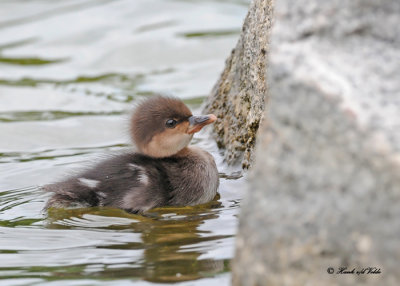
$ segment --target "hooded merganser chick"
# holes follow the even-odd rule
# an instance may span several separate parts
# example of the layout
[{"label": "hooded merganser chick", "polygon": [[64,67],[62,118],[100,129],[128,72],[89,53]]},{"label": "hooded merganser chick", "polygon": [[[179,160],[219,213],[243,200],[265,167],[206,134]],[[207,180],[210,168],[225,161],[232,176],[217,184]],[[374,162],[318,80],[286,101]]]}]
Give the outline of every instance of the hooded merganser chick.
[{"label": "hooded merganser chick", "polygon": [[185,206],[206,203],[215,197],[219,184],[219,178],[217,168],[213,158],[209,153],[197,147],[188,146],[194,134],[217,119],[215,115],[193,116],[188,107],[181,101],[175,98],[156,96],[142,102],[135,108],[131,121],[131,136],[137,148],[137,152],[117,155],[78,175],[57,183],[44,186],[45,190],[53,193],[45,208],[67,208],[105,206],[120,208],[133,213],[142,213],[152,208],[164,206]]}]

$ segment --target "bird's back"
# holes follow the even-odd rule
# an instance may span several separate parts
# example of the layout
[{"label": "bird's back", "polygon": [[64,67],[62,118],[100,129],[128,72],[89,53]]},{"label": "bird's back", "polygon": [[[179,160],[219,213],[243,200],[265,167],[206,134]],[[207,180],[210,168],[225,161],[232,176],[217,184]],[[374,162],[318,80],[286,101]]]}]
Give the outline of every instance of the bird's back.
[{"label": "bird's back", "polygon": [[47,207],[65,208],[82,207],[105,206],[120,208],[135,213],[142,213],[152,208],[164,206],[180,206],[201,204],[212,200],[216,194],[219,182],[217,168],[211,155],[207,152],[191,146],[176,156],[164,158],[154,158],[136,153],[121,154],[104,161],[76,176],[71,177],[63,181],[45,186],[44,189],[54,193],[48,202]]},{"label": "bird's back", "polygon": [[136,153],[130,153],[113,156],[109,159],[104,161],[76,176],[71,177],[66,180],[57,183],[44,186],[44,189],[54,193],[51,199],[48,201],[47,208],[52,207],[61,208],[103,206],[117,207],[131,212],[140,213],[155,207],[164,205],[169,201],[170,186],[166,172],[156,159]]}]

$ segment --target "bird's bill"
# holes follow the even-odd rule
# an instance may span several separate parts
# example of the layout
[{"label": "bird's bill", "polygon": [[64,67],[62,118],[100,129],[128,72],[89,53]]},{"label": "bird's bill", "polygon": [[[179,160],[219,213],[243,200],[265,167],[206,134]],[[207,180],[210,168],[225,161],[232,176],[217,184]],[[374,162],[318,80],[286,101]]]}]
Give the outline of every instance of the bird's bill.
[{"label": "bird's bill", "polygon": [[216,121],[217,119],[217,117],[213,114],[209,114],[207,115],[193,116],[189,117],[189,125],[187,133],[190,134],[192,134],[200,131],[203,127]]}]

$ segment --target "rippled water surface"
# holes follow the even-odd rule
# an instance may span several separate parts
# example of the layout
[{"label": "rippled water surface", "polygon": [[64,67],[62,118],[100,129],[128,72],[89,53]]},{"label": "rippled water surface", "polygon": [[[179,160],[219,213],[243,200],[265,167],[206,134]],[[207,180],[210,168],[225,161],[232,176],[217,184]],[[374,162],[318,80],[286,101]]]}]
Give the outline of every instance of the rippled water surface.
[{"label": "rippled water surface", "polygon": [[156,209],[143,216],[133,215],[117,209],[100,208],[53,211],[49,214],[41,211],[49,195],[41,192],[39,186],[52,182],[114,152],[130,149],[127,122],[130,110],[136,99],[158,93],[180,96],[194,111],[200,111],[202,102],[221,72],[226,58],[235,44],[247,9],[248,0],[197,0],[0,0],[0,285],[153,285],[161,283],[179,283],[176,285],[229,285],[230,260],[233,256],[235,232],[244,179],[225,166],[215,144],[205,131],[194,138],[193,143],[211,152],[216,159],[221,175],[221,184],[218,198],[208,204],[194,207]]}]

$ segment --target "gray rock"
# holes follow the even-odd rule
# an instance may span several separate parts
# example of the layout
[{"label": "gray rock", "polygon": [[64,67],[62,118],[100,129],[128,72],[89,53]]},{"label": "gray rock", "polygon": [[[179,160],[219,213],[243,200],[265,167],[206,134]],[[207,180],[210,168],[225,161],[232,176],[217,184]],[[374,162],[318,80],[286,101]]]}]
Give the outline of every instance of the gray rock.
[{"label": "gray rock", "polygon": [[[251,172],[247,196],[242,204],[236,254],[233,264],[233,285],[398,285],[400,278],[399,264],[400,258],[400,72],[400,1],[384,1],[360,0],[346,1],[300,0],[296,1],[282,0],[275,4],[275,24],[271,37],[270,63],[268,73],[270,85],[268,110],[257,139],[256,163]],[[379,267],[382,274],[336,274],[340,267],[359,270],[365,267]],[[327,274],[328,267],[334,267],[334,274]]]},{"label": "gray rock", "polygon": [[205,112],[214,113],[219,119],[214,125],[215,138],[220,148],[224,148],[225,158],[228,164],[241,163],[243,168],[248,168],[251,164],[256,135],[264,110],[264,97],[266,90],[266,70],[268,46],[268,37],[271,26],[272,14],[272,0],[255,0],[251,4],[243,26],[241,35],[236,47],[226,62],[225,68],[219,80],[214,87],[206,104]]}]

